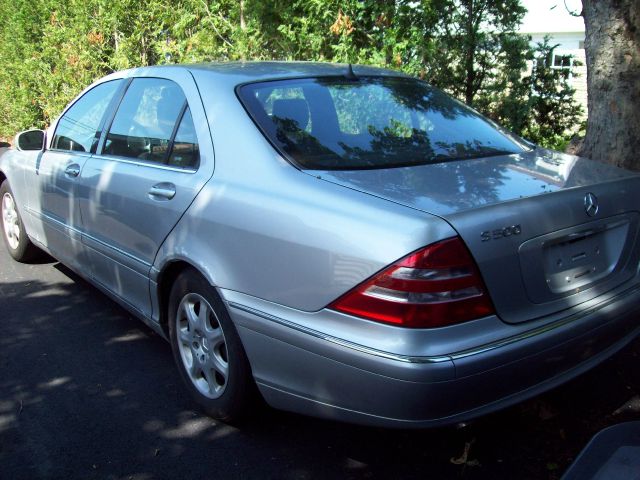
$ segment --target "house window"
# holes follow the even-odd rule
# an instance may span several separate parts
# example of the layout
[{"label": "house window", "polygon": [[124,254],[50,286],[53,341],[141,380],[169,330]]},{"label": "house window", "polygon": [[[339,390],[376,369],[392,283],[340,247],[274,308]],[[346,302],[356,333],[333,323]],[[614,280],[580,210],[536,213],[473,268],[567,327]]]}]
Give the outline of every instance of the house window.
[{"label": "house window", "polygon": [[574,63],[574,59],[573,55],[565,51],[554,51],[552,56],[551,67],[555,69],[564,69],[571,70]]}]

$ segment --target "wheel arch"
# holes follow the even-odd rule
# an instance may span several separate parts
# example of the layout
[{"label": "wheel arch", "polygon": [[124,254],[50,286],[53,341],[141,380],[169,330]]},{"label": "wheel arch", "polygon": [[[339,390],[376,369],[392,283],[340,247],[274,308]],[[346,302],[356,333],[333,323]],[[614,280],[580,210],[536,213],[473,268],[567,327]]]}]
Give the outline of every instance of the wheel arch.
[{"label": "wheel arch", "polygon": [[215,288],[215,285],[202,269],[192,262],[179,258],[167,262],[163,265],[157,277],[157,290],[159,313],[159,322],[163,331],[168,337],[169,333],[168,326],[168,312],[169,300],[171,289],[176,279],[186,270],[192,270],[196,272]]}]

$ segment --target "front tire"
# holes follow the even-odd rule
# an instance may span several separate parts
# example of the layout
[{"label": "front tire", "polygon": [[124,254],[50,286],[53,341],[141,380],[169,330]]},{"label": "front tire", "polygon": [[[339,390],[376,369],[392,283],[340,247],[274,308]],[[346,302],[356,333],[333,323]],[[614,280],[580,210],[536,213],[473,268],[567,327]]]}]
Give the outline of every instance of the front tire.
[{"label": "front tire", "polygon": [[27,262],[37,257],[39,250],[31,242],[27,235],[12,192],[9,186],[8,180],[4,180],[0,186],[0,221],[3,238],[9,254],[17,261],[22,262]]},{"label": "front tire", "polygon": [[240,419],[247,413],[255,395],[255,388],[249,363],[237,332],[217,291],[196,270],[188,269],[179,275],[171,289],[168,314],[170,340],[174,359],[181,377],[191,395],[207,414],[214,418],[227,422],[232,422]]}]

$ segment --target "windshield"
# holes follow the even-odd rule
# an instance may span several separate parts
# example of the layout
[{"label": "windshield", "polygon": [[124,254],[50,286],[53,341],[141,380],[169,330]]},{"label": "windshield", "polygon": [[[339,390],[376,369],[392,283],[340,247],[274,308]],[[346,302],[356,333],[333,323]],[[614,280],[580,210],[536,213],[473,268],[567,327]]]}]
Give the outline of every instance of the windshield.
[{"label": "windshield", "polygon": [[463,104],[423,82],[414,79],[397,77],[362,77],[355,80],[339,77],[295,79],[248,84],[239,88],[239,97],[257,124],[270,141],[296,164],[304,169],[334,170],[384,168],[417,165],[522,152],[526,147],[515,138],[499,130],[490,122]]}]

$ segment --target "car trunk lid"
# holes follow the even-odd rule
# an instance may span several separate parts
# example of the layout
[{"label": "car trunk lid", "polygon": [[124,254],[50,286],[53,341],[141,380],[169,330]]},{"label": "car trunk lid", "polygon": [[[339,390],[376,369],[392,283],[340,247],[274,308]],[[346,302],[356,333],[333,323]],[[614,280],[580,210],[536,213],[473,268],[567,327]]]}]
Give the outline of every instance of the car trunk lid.
[{"label": "car trunk lid", "polygon": [[618,168],[577,157],[541,149],[525,153],[412,167],[378,170],[312,172],[320,178],[439,216],[451,224],[463,239],[476,260],[499,316],[506,322],[517,323],[541,317],[579,304],[612,289],[635,276],[640,255],[638,240],[640,192],[640,176]]}]

